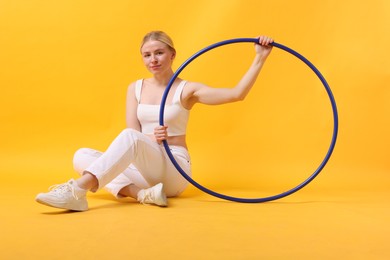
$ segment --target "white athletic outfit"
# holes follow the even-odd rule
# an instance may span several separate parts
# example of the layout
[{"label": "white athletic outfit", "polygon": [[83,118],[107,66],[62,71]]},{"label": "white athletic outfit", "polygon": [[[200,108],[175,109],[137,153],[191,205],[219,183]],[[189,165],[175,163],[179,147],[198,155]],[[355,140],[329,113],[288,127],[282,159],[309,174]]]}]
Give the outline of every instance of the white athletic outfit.
[{"label": "white athletic outfit", "polygon": [[[140,123],[142,132],[137,131],[133,129],[125,129],[117,136],[104,153],[88,148],[81,148],[75,153],[73,162],[75,170],[81,175],[86,172],[90,172],[98,178],[99,186],[95,191],[104,187],[116,197],[120,197],[119,192],[122,188],[130,184],[134,184],[141,188],[148,188],[160,183],[164,183],[164,191],[168,197],[173,197],[178,195],[184,191],[188,184],[171,162],[163,146],[158,144],[150,139],[146,134],[152,134],[154,129],[158,124],[160,105],[140,104],[143,80],[138,80],[136,84],[135,92],[138,103],[137,116]],[[164,116],[165,123],[168,127],[168,136],[172,136],[185,135],[187,125],[190,112],[181,105],[181,94],[186,81],[182,81],[177,88],[171,104],[166,104]],[[170,146],[171,151],[178,163],[187,174],[191,176],[190,156],[186,148],[179,146]]]}]

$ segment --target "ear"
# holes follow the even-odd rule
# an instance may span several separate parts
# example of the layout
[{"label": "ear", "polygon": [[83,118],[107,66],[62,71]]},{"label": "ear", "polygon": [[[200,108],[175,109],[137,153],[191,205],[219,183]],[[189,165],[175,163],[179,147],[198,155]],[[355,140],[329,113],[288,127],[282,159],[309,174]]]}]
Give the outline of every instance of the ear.
[{"label": "ear", "polygon": [[174,52],[173,54],[172,52],[171,60],[174,60],[176,56],[176,52]]}]

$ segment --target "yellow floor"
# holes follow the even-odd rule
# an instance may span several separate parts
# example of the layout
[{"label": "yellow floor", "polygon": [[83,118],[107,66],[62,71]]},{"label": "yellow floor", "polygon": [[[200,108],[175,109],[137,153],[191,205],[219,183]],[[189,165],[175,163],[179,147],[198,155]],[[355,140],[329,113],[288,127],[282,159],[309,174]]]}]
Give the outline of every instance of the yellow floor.
[{"label": "yellow floor", "polygon": [[[390,251],[388,245],[390,230],[390,191],[380,191],[316,190],[316,184],[310,185],[288,197],[272,202],[257,204],[244,204],[225,201],[210,196],[190,187],[180,198],[170,199],[168,208],[141,205],[127,198],[118,202],[109,194],[104,191],[89,195],[90,210],[82,213],[69,212],[44,206],[35,202],[34,198],[37,193],[46,190],[48,183],[53,184],[51,179],[31,185],[31,180],[23,183],[1,183],[1,232],[0,259],[194,259],[390,259]],[[253,193],[236,191],[234,194],[251,197]],[[20,187],[15,193],[15,186]]]},{"label": "yellow floor", "polygon": [[[83,1],[77,0],[55,1],[0,0],[0,260],[49,259],[150,259],[154,260],[263,259],[344,259],[390,259],[390,166],[389,162],[390,132],[390,33],[390,0],[360,1],[308,1],[208,0],[136,1]],[[90,210],[82,213],[72,213],[43,206],[33,201],[37,193],[46,191],[50,185],[63,182],[76,175],[72,170],[72,158],[75,151],[84,146],[104,151],[125,125],[125,97],[128,84],[140,78],[149,77],[139,54],[139,44],[144,34],[152,30],[164,30],[173,38],[177,50],[174,71],[192,54],[213,43],[228,39],[269,35],[307,57],[323,74],[334,93],[339,112],[340,128],[335,151],[320,177],[299,192],[277,201],[259,204],[242,204],[219,200],[190,187],[181,198],[171,199],[169,208],[139,205],[130,200],[117,201],[104,191],[89,195]],[[312,172],[324,156],[330,140],[332,116],[327,95],[319,80],[303,63],[283,51],[274,49],[262,71],[259,79],[244,102],[219,107],[197,106],[191,113],[188,141],[196,179],[224,193],[246,196],[267,194],[265,186],[290,185],[290,181]],[[180,76],[190,81],[201,82],[214,87],[231,87],[239,81],[254,55],[252,46],[242,44],[212,50],[187,67]],[[238,191],[220,189],[233,188],[232,184],[240,186]],[[260,190],[250,191],[254,186]]]}]

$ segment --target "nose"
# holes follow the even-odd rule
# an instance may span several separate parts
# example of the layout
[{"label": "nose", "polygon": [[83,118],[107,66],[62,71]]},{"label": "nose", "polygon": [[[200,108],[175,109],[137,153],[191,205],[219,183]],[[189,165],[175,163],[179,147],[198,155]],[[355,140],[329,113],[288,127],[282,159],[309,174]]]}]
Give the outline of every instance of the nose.
[{"label": "nose", "polygon": [[157,63],[157,56],[156,55],[152,55],[151,60],[151,61],[155,63],[156,61]]}]

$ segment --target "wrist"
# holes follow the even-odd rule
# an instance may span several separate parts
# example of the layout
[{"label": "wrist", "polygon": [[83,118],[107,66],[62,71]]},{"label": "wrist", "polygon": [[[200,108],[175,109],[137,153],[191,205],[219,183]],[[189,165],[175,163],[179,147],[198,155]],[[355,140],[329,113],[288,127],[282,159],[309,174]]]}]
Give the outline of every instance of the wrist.
[{"label": "wrist", "polygon": [[259,65],[263,65],[263,64],[266,60],[268,56],[269,55],[265,55],[263,54],[257,53],[254,59],[253,64],[256,65],[256,64]]}]

